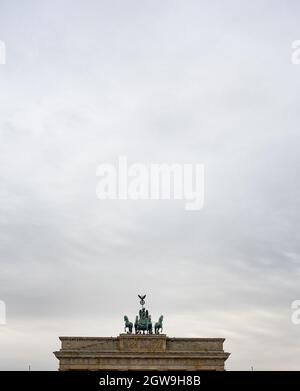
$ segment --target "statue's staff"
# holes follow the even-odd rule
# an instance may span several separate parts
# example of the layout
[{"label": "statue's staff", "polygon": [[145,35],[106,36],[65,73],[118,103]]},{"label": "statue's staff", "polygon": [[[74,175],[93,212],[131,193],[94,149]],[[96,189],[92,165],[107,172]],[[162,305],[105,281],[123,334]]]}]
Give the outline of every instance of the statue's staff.
[{"label": "statue's staff", "polygon": [[140,299],[140,303],[142,306],[143,307],[145,303],[145,300],[144,300],[146,296],[147,295],[138,295],[138,296]]}]

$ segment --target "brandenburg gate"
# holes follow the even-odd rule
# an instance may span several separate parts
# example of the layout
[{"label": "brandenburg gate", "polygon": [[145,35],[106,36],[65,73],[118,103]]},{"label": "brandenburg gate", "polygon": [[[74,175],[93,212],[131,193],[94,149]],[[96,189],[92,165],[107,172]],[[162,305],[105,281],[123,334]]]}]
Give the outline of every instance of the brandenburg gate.
[{"label": "brandenburg gate", "polygon": [[125,332],[116,337],[59,337],[61,344],[61,349],[53,353],[59,361],[59,371],[82,370],[118,370],[122,371],[137,370],[174,371],[178,370],[194,371],[204,370],[221,371],[225,370],[225,362],[230,354],[223,350],[224,338],[171,338],[162,333],[163,325],[163,316],[161,315],[156,323],[152,324],[151,316],[144,306],[146,295],[139,295],[141,307],[134,323],[130,322],[127,316],[124,316]]}]

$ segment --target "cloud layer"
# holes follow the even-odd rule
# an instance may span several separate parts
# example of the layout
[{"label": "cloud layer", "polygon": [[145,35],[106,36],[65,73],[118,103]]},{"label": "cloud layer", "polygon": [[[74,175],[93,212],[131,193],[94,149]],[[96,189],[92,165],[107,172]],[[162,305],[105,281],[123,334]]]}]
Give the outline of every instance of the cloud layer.
[{"label": "cloud layer", "polygon": [[[300,66],[291,65],[291,42],[299,37],[299,3],[292,1],[243,2],[121,1],[76,1],[28,2],[2,0],[0,15],[0,37],[7,47],[7,65],[0,65],[0,249],[1,271],[0,297],[7,305],[7,326],[0,326],[0,369],[55,369],[58,365],[51,351],[58,349],[58,335],[116,335],[123,330],[123,314],[133,318],[138,310],[137,293],[147,293],[147,304],[153,318],[165,314],[165,332],[171,336],[221,336],[226,338],[225,349],[231,353],[227,369],[299,369],[299,327],[291,323],[291,301],[300,298],[299,286],[300,158],[299,115]],[[121,154],[133,163],[204,163],[206,173],[204,209],[198,212],[186,212],[181,201],[100,201],[96,196],[96,170],[99,164],[116,162]]]}]

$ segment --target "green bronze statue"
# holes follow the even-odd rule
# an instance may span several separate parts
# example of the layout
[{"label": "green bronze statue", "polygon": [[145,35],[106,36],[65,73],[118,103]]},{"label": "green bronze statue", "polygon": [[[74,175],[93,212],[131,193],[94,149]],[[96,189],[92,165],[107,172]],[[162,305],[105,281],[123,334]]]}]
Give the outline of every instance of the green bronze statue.
[{"label": "green bronze statue", "polygon": [[[140,303],[142,307],[139,311],[139,315],[137,316],[136,317],[134,325],[135,333],[136,334],[142,334],[140,333],[147,334],[153,334],[153,327],[152,323],[151,316],[148,311],[144,308],[145,300],[146,295],[137,295],[140,299]],[[128,317],[125,314],[124,318],[125,324],[125,333],[128,329],[127,333],[131,334],[132,332],[133,327],[133,323],[129,321]],[[156,335],[157,333],[158,335],[161,329],[162,332],[162,326],[163,316],[161,315],[158,322],[155,323],[155,327],[154,327]]]},{"label": "green bronze statue", "polygon": [[136,316],[135,324],[134,325],[136,334],[141,334],[141,331],[143,334],[147,333],[152,334],[152,326],[151,315],[148,314],[148,311],[145,311],[145,308],[142,308],[139,312],[139,316],[140,317]]},{"label": "green bronze statue", "polygon": [[163,319],[163,315],[162,314],[159,318],[158,322],[155,323],[155,334],[159,334],[159,330],[161,330],[161,333],[163,329],[162,324]]},{"label": "green bronze statue", "polygon": [[127,328],[128,331],[126,332],[130,334],[132,333],[133,326],[133,323],[129,321],[128,317],[125,314],[124,318],[125,324],[125,333]]}]

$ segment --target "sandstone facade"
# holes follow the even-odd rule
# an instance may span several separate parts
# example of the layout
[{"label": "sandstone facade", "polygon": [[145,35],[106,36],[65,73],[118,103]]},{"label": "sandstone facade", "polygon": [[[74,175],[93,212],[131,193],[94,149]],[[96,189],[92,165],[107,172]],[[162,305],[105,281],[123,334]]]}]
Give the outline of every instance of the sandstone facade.
[{"label": "sandstone facade", "polygon": [[60,337],[61,345],[61,349],[53,354],[59,359],[59,370],[63,371],[74,370],[192,370],[216,370],[221,371],[225,369],[224,364],[230,354],[223,351],[224,338],[170,338],[163,334],[147,334],[143,335],[139,334],[121,334],[117,337]]}]

